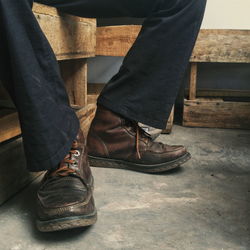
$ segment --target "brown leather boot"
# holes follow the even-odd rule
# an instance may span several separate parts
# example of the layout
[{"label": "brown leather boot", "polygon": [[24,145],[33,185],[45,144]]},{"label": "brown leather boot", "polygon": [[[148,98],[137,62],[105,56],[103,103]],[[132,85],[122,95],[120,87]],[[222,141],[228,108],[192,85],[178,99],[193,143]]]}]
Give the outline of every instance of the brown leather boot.
[{"label": "brown leather boot", "polygon": [[76,138],[73,142],[71,150],[69,152],[61,162],[56,170],[47,172],[42,181],[37,194],[37,213],[38,217],[37,222],[37,227],[39,231],[46,232],[55,231],[87,226],[94,224],[97,219],[97,214],[93,198],[93,178],[87,160],[87,154],[83,134],[81,130],[80,130]]},{"label": "brown leather boot", "polygon": [[152,173],[163,172],[175,168],[179,166],[191,158],[191,157],[184,146],[171,146],[163,144],[159,142],[154,142],[151,137],[134,122],[123,118],[102,106],[98,106],[88,134],[87,145],[90,165],[96,167],[101,167],[120,168]]}]

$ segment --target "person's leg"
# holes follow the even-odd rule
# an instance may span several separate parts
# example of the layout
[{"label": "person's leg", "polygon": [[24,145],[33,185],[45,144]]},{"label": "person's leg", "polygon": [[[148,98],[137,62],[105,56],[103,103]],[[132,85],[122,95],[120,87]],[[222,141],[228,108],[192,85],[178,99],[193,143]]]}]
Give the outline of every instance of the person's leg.
[{"label": "person's leg", "polygon": [[54,55],[31,10],[31,2],[27,0],[0,0],[0,78],[15,103],[19,115],[28,169],[32,171],[48,170],[43,179],[37,193],[37,226],[40,231],[54,231],[92,225],[96,222],[97,216],[93,196],[93,179],[88,163],[85,142],[82,132],[79,128],[79,120],[69,105],[68,97],[59,73],[57,62]]},{"label": "person's leg", "polygon": [[24,0],[0,0],[0,31],[1,35],[0,44],[0,78],[4,84],[15,104],[18,111],[21,126],[24,148],[27,162],[27,166],[30,171],[35,171],[46,170],[56,168],[58,164],[69,151],[72,143],[78,132],[79,128],[79,122],[75,113],[69,105],[68,97],[62,80],[61,79],[56,59],[31,10],[32,1]]},{"label": "person's leg", "polygon": [[[194,41],[206,1],[179,1],[175,0],[163,1],[154,1],[137,0],[121,4],[115,0],[111,0],[107,3],[99,0],[92,1],[86,0],[79,1],[57,0],[39,0],[39,2],[54,6],[65,12],[81,16],[98,17],[130,16],[139,17],[148,17],[136,42],[126,57],[119,73],[109,83],[101,95],[98,102],[116,112],[136,121],[140,121],[153,126],[163,126],[173,102]],[[40,29],[31,10],[32,0],[12,1],[0,0],[1,10],[1,34],[3,34],[1,42],[1,78],[12,78],[5,84],[18,108],[27,162],[29,170],[36,171],[53,168],[68,150],[73,139],[79,128],[78,120],[68,104],[68,98],[58,71],[58,67],[55,58],[47,41]]]},{"label": "person's leg", "polygon": [[[19,114],[24,142],[24,146],[29,168],[34,171],[50,169],[43,182],[38,193],[38,205],[40,229],[47,230],[63,229],[64,225],[68,228],[84,225],[93,224],[96,217],[91,189],[91,173],[87,164],[83,140],[79,136],[73,141],[79,128],[79,122],[69,105],[67,95],[59,74],[55,58],[49,45],[34,17],[31,10],[31,3],[26,0],[0,0],[1,33],[4,37],[1,42],[1,63],[6,62],[9,73],[1,72],[1,76],[17,107]],[[144,40],[144,45],[149,38],[145,34],[155,35],[166,30],[158,29],[163,22],[161,12],[168,13],[171,17],[175,12],[175,4],[179,6],[177,13],[181,13],[189,4],[180,5],[178,0],[168,1],[160,0],[152,4],[149,0],[135,0],[120,4],[113,0],[106,1],[105,5],[101,0],[45,0],[41,3],[50,3],[68,13],[83,16],[99,17],[126,16],[136,16],[140,17],[147,16],[154,16],[154,20],[148,21],[148,26],[144,26],[135,44],[123,64],[133,55],[133,50],[143,53],[146,49],[140,46],[140,40]],[[120,89],[123,95],[134,93],[135,82],[129,81],[130,69],[124,70],[124,65],[117,76],[113,79],[101,96],[106,101],[105,93],[113,93],[112,97],[120,93],[112,90],[116,89],[115,85],[119,86],[118,82],[114,84],[116,78],[125,79],[123,86],[127,85],[127,89]],[[169,152],[169,147],[162,144],[152,144],[147,137],[142,138],[139,129],[134,137],[133,130],[125,132],[132,132],[132,141],[136,137],[136,153],[141,160],[140,142],[144,142],[143,149],[155,150],[158,155]],[[144,60],[153,60],[156,49],[154,44],[150,53],[145,53]],[[118,113],[126,116],[131,119],[140,121],[139,117],[134,117],[133,112],[124,114],[122,108]],[[136,78],[140,78],[137,71],[145,73],[143,63],[133,74]],[[184,16],[182,25],[189,24],[190,20]],[[135,62],[129,62],[132,69],[139,61],[138,56]],[[179,151],[186,152],[183,148],[176,147]],[[112,121],[122,120],[114,116]],[[134,152],[127,152],[125,147],[119,151],[125,151],[129,154]],[[119,103],[122,99],[113,105],[120,107]],[[155,36],[158,42],[163,38]],[[152,68],[149,74],[155,75]],[[185,56],[185,52],[190,50],[184,50],[181,54]],[[149,100],[155,105],[154,98]],[[60,163],[59,169],[53,170]],[[128,143],[123,140],[120,145]],[[57,209],[62,206],[64,211]],[[151,91],[147,83],[148,90],[145,92]],[[156,67],[159,62],[154,61]],[[150,161],[150,154],[146,156]],[[129,142],[131,147],[135,144]],[[194,5],[194,0],[189,2]],[[201,13],[201,7],[197,12]],[[178,45],[181,41],[175,41]],[[106,105],[109,109],[109,101]],[[77,214],[77,218],[71,216]],[[103,14],[106,10],[108,14]],[[194,20],[197,15],[193,15]]]},{"label": "person's leg", "polygon": [[181,0],[179,1],[162,1],[145,20],[140,33],[136,41],[125,58],[120,70],[105,87],[98,100],[98,106],[95,117],[91,125],[88,136],[88,148],[90,164],[96,167],[103,167],[122,168],[151,173],[162,172],[175,168],[190,159],[190,155],[184,146],[171,146],[153,141],[138,125],[138,121],[157,128],[164,128],[169,114],[175,101],[180,84],[188,63],[200,27],[206,4],[205,0]]},{"label": "person's leg", "polygon": [[106,1],[100,0],[95,0],[91,1],[87,0],[76,1],[60,0],[36,0],[39,2],[54,6],[64,12],[85,17],[146,17],[142,29],[137,39],[125,58],[119,72],[109,81],[98,99],[98,103],[117,113],[122,115],[130,119],[158,128],[165,128],[166,123],[176,98],[181,81],[188,64],[189,60],[203,17],[206,4],[206,0],[134,0],[126,1],[110,0]]},{"label": "person's leg", "polygon": [[206,0],[166,0],[150,1],[146,0],[124,1],[109,0],[108,2],[99,0],[92,1],[84,0],[76,2],[70,2],[66,0],[38,0],[41,2],[55,6],[61,10],[71,14],[83,16],[113,17],[117,16],[144,17],[146,18],[142,26],[142,29],[136,41],[125,58],[119,72],[112,78],[106,86],[98,99],[98,103],[130,119],[158,128],[164,128],[173,105],[191,54],[203,17],[206,4]]},{"label": "person's leg", "polygon": [[144,21],[140,34],[125,58],[119,72],[111,79],[102,92],[98,100],[98,103],[113,111],[133,120],[158,128],[164,129],[173,105],[175,101],[182,79],[188,65],[189,61],[200,27],[202,21],[206,3],[206,0],[166,0],[161,2]]},{"label": "person's leg", "polygon": [[105,1],[97,0],[93,1],[85,0],[70,2],[66,0],[38,0],[56,7],[65,12],[76,15],[92,17],[92,14],[102,17],[122,16],[139,17],[146,17],[139,36],[126,56],[120,70],[108,83],[98,99],[98,104],[96,114],[89,131],[88,138],[88,151],[92,166],[124,168],[147,172],[162,172],[177,167],[191,158],[184,146],[170,146],[152,141],[138,126],[138,122],[159,128],[164,128],[169,114],[173,105],[193,48],[202,20],[207,0],[160,0],[156,1],[140,0],[121,2],[114,0]]}]

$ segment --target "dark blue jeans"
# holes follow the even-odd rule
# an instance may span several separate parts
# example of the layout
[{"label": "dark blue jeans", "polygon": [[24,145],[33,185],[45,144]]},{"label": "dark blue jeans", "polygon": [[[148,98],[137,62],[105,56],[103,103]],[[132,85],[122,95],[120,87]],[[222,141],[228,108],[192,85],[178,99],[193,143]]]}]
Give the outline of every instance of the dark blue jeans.
[{"label": "dark blue jeans", "polygon": [[[98,103],[130,119],[159,128],[164,128],[173,105],[184,73],[186,69],[202,20],[207,0],[130,0],[124,1],[120,0],[37,0],[35,1],[55,7],[66,13],[84,17],[145,17],[141,32],[124,60],[119,72],[109,81],[98,99]],[[69,151],[71,144],[79,129],[79,122],[74,112],[69,105],[69,101],[58,67],[54,54],[47,40],[41,30],[31,10],[33,0],[0,0],[0,78],[13,100],[17,108],[20,121],[28,170],[37,171],[55,168],[62,159]]]}]

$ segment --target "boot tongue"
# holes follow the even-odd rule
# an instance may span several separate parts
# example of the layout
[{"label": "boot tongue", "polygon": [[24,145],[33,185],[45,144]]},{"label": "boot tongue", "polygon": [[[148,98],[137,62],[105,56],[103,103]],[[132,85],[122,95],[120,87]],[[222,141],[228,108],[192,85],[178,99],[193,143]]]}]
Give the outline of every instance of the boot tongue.
[{"label": "boot tongue", "polygon": [[135,146],[136,154],[139,159],[141,159],[140,148],[140,140],[143,140],[145,144],[151,146],[151,143],[153,143],[150,134],[149,134],[139,126],[137,122],[129,120],[125,120],[125,122],[126,126],[130,128],[133,132],[135,135]]},{"label": "boot tongue", "polygon": [[151,140],[152,139],[150,134],[148,133],[138,125],[138,123],[134,121],[127,120],[126,123],[127,126],[132,128],[133,132],[135,133],[139,133],[139,137],[142,139],[143,138],[149,140]]}]

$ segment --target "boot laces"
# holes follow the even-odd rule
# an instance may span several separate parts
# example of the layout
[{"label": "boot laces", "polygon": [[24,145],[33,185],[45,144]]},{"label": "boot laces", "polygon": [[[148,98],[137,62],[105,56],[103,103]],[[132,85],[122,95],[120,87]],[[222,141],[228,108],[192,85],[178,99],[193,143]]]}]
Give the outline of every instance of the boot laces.
[{"label": "boot laces", "polygon": [[134,129],[135,133],[135,140],[136,154],[139,159],[141,159],[140,148],[140,139],[143,138],[147,140],[147,142],[152,140],[151,136],[144,130],[139,126],[137,122],[133,121],[129,121],[131,127]]},{"label": "boot laces", "polygon": [[76,140],[74,140],[71,148],[69,152],[60,163],[58,169],[57,169],[50,174],[52,176],[63,176],[63,177],[67,176],[71,174],[75,174],[78,170],[79,172],[78,162],[77,158],[79,158],[80,154],[81,154],[79,150],[76,148],[78,148],[78,144]]}]

